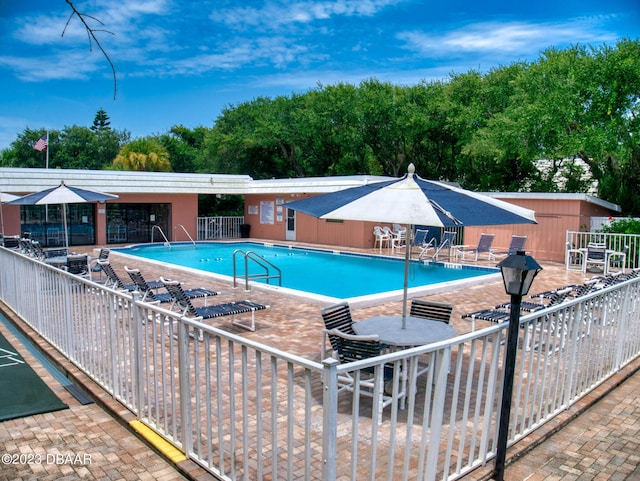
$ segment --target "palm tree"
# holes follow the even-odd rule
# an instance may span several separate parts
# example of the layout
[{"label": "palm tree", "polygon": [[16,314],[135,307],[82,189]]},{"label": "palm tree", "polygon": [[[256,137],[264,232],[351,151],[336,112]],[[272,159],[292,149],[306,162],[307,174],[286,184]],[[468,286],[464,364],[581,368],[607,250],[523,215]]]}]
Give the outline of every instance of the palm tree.
[{"label": "palm tree", "polygon": [[172,169],[168,152],[162,144],[155,138],[150,137],[137,139],[123,146],[113,163],[113,168],[117,170],[147,171],[152,172],[170,172]]}]

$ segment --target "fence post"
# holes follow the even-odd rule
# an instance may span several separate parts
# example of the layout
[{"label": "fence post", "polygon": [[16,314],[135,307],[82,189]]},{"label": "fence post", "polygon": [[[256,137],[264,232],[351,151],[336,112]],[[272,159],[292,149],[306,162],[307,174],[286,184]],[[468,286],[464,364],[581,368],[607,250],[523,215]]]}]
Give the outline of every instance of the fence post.
[{"label": "fence post", "polygon": [[58,282],[63,282],[64,312],[64,319],[66,336],[65,345],[69,358],[76,361],[75,345],[73,331],[73,309],[72,302],[73,304],[72,281],[67,276],[58,276]]},{"label": "fence post", "polygon": [[435,371],[433,409],[430,415],[431,417],[430,424],[431,428],[430,432],[429,447],[426,461],[425,480],[435,480],[437,477],[438,457],[440,453],[435,447],[440,445],[442,432],[442,425],[447,393],[447,382],[451,364],[451,346],[448,346],[435,353],[434,357]]},{"label": "fence post", "polygon": [[190,338],[189,333],[190,326],[180,318],[177,323],[178,345],[178,368],[180,401],[180,413],[182,424],[182,447],[184,454],[188,457],[189,453],[193,451],[191,405],[189,345]]},{"label": "fence post", "polygon": [[630,321],[633,322],[634,320],[630,319],[632,315],[631,302],[631,290],[633,285],[629,284],[616,293],[610,293],[611,296],[618,296],[622,295],[623,302],[618,307],[616,311],[616,318],[611,320],[610,322],[614,322],[621,327],[619,327],[616,343],[616,372],[620,370],[625,360],[625,345],[628,341],[627,334],[629,330],[628,326]]},{"label": "fence post", "polygon": [[135,407],[138,414],[138,419],[143,418],[144,394],[144,383],[142,339],[142,317],[140,313],[142,308],[138,303],[140,295],[136,290],[132,294],[131,307],[133,314],[133,331],[134,343],[133,347],[134,351],[134,363],[133,374],[134,378],[132,381],[136,387],[135,394],[136,398],[134,402]]},{"label": "fence post", "polygon": [[337,416],[338,392],[337,367],[339,363],[336,359],[328,358],[323,361],[324,369],[322,374],[323,384],[323,423],[322,466],[322,477],[323,481],[332,481],[336,479],[337,432]]}]

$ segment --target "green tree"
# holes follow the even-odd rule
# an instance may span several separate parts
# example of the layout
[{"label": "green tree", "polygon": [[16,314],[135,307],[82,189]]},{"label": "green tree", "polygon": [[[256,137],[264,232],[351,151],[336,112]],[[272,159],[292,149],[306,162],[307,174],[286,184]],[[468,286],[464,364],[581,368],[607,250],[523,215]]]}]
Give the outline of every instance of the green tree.
[{"label": "green tree", "polygon": [[93,132],[100,131],[110,130],[110,121],[108,115],[104,109],[99,109],[97,112],[92,125],[90,128]]},{"label": "green tree", "polygon": [[474,72],[454,78],[447,88],[450,103],[455,110],[453,129],[459,140],[460,154],[457,158],[460,181],[464,187],[476,190],[502,190],[517,191],[525,189],[530,178],[535,172],[533,161],[535,155],[526,139],[527,126],[525,112],[521,111],[521,105],[513,102],[514,84],[527,68],[522,64],[515,64],[507,68],[494,69],[484,75]]},{"label": "green tree", "polygon": [[579,153],[581,159],[590,165],[592,174],[599,182],[598,192],[600,197],[620,204],[625,212],[633,214],[640,214],[640,197],[638,193],[640,176],[640,41],[624,39],[618,42],[615,47],[604,46],[594,52],[588,95],[586,104],[588,121],[580,131],[584,139],[583,148]]},{"label": "green tree", "polygon": [[48,152],[35,150],[34,146],[38,139],[46,135],[47,131],[44,129],[33,130],[26,127],[23,132],[18,134],[16,140],[12,142],[9,148],[3,150],[0,159],[0,166],[5,167],[30,168],[46,168],[47,153],[50,160],[55,154],[58,147],[58,143],[59,131],[52,130],[48,132]]},{"label": "green tree", "polygon": [[121,146],[130,141],[130,134],[127,130],[120,131],[109,128],[96,131],[93,141],[94,145],[93,153],[96,167],[98,169],[110,169],[115,158],[120,150]]},{"label": "green tree", "polygon": [[416,171],[424,178],[439,180],[452,180],[458,177],[455,159],[459,155],[458,138],[449,123],[449,106],[445,100],[444,90],[447,85],[443,82],[433,82],[428,84],[424,82],[405,89],[405,116],[403,125],[407,154],[407,163],[412,162],[416,167]]},{"label": "green tree", "polygon": [[158,139],[153,137],[147,137],[134,140],[123,146],[113,163],[113,169],[118,170],[144,171],[153,172],[167,172],[171,171],[171,165],[168,152]]},{"label": "green tree", "polygon": [[53,168],[86,169],[102,169],[110,167],[122,144],[128,141],[130,134],[126,131],[119,131],[111,129],[94,132],[90,128],[75,125],[65,128],[61,131],[53,130],[48,132],[48,151],[35,151],[34,146],[35,142],[47,133],[44,129],[37,130],[25,129],[10,146],[0,154],[0,165],[6,167],[37,168],[46,168],[48,152],[48,167]]},{"label": "green tree", "polygon": [[376,159],[382,166],[385,173],[397,177],[408,163],[406,138],[404,134],[406,123],[404,91],[402,87],[395,86],[387,82],[381,82],[375,79],[371,79],[360,83],[358,91],[361,100],[360,105],[362,120],[362,128],[364,141],[371,150]]},{"label": "green tree", "polygon": [[278,144],[277,135],[281,131],[281,127],[273,123],[277,117],[272,109],[272,100],[267,97],[260,97],[253,100],[225,108],[217,119],[214,127],[206,140],[207,148],[210,154],[208,167],[211,172],[238,174],[246,174],[256,179],[291,176],[292,172],[287,165],[287,161],[283,156],[283,148],[285,150],[291,146]]},{"label": "green tree", "polygon": [[171,160],[172,170],[175,172],[206,172],[207,156],[207,151],[205,139],[211,129],[202,126],[192,129],[179,125],[171,127],[168,133],[159,136],[159,140],[167,151]]},{"label": "green tree", "polygon": [[99,163],[96,154],[96,135],[90,128],[77,126],[71,126],[64,129],[60,134],[56,154],[51,156],[49,166],[54,168],[81,169],[99,169],[103,168],[103,164]]}]

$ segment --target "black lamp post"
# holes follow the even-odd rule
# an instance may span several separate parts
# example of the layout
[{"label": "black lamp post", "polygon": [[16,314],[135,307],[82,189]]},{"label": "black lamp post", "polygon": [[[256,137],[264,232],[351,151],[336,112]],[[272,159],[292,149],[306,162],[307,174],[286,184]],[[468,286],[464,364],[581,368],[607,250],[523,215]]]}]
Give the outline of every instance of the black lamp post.
[{"label": "black lamp post", "polygon": [[498,264],[501,270],[506,292],[511,295],[510,314],[504,371],[503,389],[498,434],[494,477],[495,481],[503,481],[507,446],[512,396],[520,318],[520,309],[523,296],[527,294],[535,277],[542,268],[532,257],[525,255],[525,251],[518,251],[515,255],[511,255]]}]

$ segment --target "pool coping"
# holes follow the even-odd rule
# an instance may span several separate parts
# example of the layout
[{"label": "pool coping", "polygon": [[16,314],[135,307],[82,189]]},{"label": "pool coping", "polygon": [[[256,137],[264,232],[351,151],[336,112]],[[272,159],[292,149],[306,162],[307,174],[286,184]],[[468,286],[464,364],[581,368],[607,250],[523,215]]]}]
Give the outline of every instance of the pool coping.
[{"label": "pool coping", "polygon": [[[246,292],[254,289],[293,299],[323,306],[347,301],[352,308],[370,307],[403,300],[403,289],[347,298],[340,298],[307,292],[280,286],[271,285],[255,281],[248,281],[249,289],[245,289],[245,282],[244,278],[234,289],[242,289]],[[445,262],[414,259],[410,262],[439,265],[452,268],[476,269],[486,271],[495,270],[495,273],[429,285],[413,287],[407,290],[407,298],[423,297],[453,290],[464,289],[489,282],[494,282],[502,279],[499,269],[485,266],[452,262]],[[404,263],[404,258],[395,257],[379,254],[355,252],[329,248],[323,248],[243,239],[228,241],[217,240],[213,241],[171,242],[171,246],[220,243],[230,244],[242,242],[264,246],[292,249],[351,256],[377,258],[382,258]],[[127,254],[126,250],[138,247],[146,247],[167,244],[160,243],[133,244],[128,246],[114,248],[110,251],[128,258],[145,261],[163,267],[184,271],[192,275],[207,277],[220,282],[228,283],[233,287],[234,281],[232,276],[214,273],[170,263]]]}]

